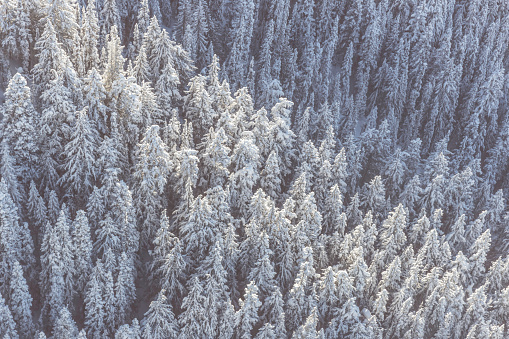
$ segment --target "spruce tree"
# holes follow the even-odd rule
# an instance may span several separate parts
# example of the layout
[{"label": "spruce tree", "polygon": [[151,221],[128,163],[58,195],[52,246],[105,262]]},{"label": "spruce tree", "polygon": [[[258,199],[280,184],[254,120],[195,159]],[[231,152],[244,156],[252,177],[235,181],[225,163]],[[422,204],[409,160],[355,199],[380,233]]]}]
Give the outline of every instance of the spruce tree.
[{"label": "spruce tree", "polygon": [[245,339],[251,338],[251,332],[257,324],[259,320],[258,314],[258,310],[261,304],[258,298],[258,288],[254,282],[250,282],[246,288],[244,296],[244,299],[240,301],[240,308],[235,315],[235,324],[237,336],[240,338]]},{"label": "spruce tree", "polygon": [[150,243],[155,235],[157,227],[159,214],[162,207],[162,193],[166,184],[170,165],[170,159],[166,146],[161,139],[159,135],[159,126],[153,125],[147,129],[141,142],[138,144],[136,154],[137,161],[134,176],[136,183],[134,191],[137,198],[135,202],[137,208],[139,224],[142,231],[142,238],[144,243]]},{"label": "spruce tree", "polygon": [[33,335],[35,328],[32,319],[31,307],[33,299],[30,294],[28,285],[23,273],[23,269],[19,263],[16,260],[13,264],[10,282],[9,304],[13,319],[16,325],[16,331],[23,337],[29,337]]},{"label": "spruce tree", "polygon": [[142,324],[143,331],[142,332],[143,337],[159,339],[166,338],[174,338],[178,337],[179,329],[172,310],[171,306],[166,302],[165,291],[163,288],[159,293],[156,299],[150,303],[149,309],[145,314]]},{"label": "spruce tree", "polygon": [[205,323],[205,312],[203,302],[204,302],[203,289],[198,277],[194,277],[189,282],[188,288],[189,292],[187,296],[183,298],[182,305],[183,312],[180,315],[178,320],[180,325],[181,330],[179,338],[200,337],[205,336],[205,330],[203,326]]}]

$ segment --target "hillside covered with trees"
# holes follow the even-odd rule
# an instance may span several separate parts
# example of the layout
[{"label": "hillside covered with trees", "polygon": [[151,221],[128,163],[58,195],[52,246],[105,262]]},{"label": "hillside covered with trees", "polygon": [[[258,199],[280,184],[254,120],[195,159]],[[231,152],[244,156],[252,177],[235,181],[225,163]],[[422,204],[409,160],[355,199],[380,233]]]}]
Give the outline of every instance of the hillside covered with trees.
[{"label": "hillside covered with trees", "polygon": [[509,2],[500,0],[83,0],[0,0],[0,338],[160,339],[215,338],[257,339],[308,338],[500,339],[509,337],[509,215],[505,199],[509,194]]}]

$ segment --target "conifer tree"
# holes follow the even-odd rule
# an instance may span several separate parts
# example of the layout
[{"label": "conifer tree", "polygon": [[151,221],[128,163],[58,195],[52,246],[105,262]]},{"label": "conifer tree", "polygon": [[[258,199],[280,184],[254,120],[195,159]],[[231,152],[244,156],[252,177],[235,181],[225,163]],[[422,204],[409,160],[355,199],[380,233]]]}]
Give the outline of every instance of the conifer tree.
[{"label": "conifer tree", "polygon": [[15,339],[20,338],[16,329],[16,323],[9,308],[5,303],[5,300],[0,293],[0,335],[6,338],[13,338]]},{"label": "conifer tree", "polygon": [[53,337],[57,338],[72,337],[78,337],[78,329],[76,324],[72,317],[72,316],[68,309],[64,305],[59,312],[59,316],[55,323],[53,331]]},{"label": "conifer tree", "polygon": [[[74,126],[70,136],[71,138],[64,148],[64,158],[62,167],[64,172],[59,181],[62,186],[66,188],[67,194],[74,196],[87,196],[91,191],[95,180],[96,174],[94,165],[96,157],[98,134],[94,126],[90,123],[86,108],[77,112]],[[76,206],[81,207],[85,204]]]},{"label": "conifer tree", "polygon": [[260,175],[260,185],[263,189],[271,198],[276,199],[280,196],[282,181],[280,169],[279,164],[279,158],[276,152],[272,151],[266,161],[265,166]]},{"label": "conifer tree", "polygon": [[65,51],[69,54],[73,51],[76,43],[75,38],[78,34],[79,27],[76,21],[75,11],[73,7],[75,5],[71,2],[66,0],[55,0],[47,3],[43,10],[44,14],[42,25],[51,23],[54,28],[57,35],[58,39],[62,44]]},{"label": "conifer tree", "polygon": [[16,260],[13,264],[10,282],[9,304],[13,319],[16,325],[16,331],[23,337],[29,337],[33,335],[35,329],[32,320],[31,308],[33,299],[30,294],[26,279],[23,274],[23,270],[20,264]]},{"label": "conifer tree", "polygon": [[215,233],[216,222],[213,218],[212,211],[209,203],[207,197],[198,196],[193,203],[190,212],[189,217],[187,221],[180,230],[185,251],[188,256],[197,263],[205,257],[205,253],[209,251],[211,245],[215,242],[217,234]]},{"label": "conifer tree", "polygon": [[35,50],[37,51],[38,63],[34,65],[32,72],[37,89],[36,93],[39,94],[46,89],[46,87],[53,78],[53,72],[60,73],[66,65],[68,61],[67,55],[58,43],[57,37],[55,31],[54,26],[49,19],[46,23],[42,34],[35,44]]},{"label": "conifer tree", "polygon": [[205,149],[202,155],[202,162],[204,167],[202,175],[205,177],[210,187],[213,187],[224,184],[230,174],[228,168],[230,164],[230,149],[226,144],[228,140],[223,128],[219,128],[216,132],[211,128],[206,136],[203,144],[202,144]]},{"label": "conifer tree", "polygon": [[81,34],[81,50],[84,67],[84,71],[87,72],[95,68],[99,67],[99,50],[98,45],[100,30],[96,8],[94,5],[88,5],[83,13],[80,36]]},{"label": "conifer tree", "polygon": [[117,2],[109,0],[104,0],[102,6],[99,17],[99,23],[101,35],[101,39],[99,41],[99,45],[102,49],[106,42],[106,37],[110,32],[113,26],[117,26],[118,32],[114,32],[119,36],[120,40],[122,40],[122,27],[120,17],[117,6]]},{"label": "conifer tree", "polygon": [[150,243],[155,234],[157,227],[159,214],[162,207],[162,193],[166,184],[170,163],[170,159],[166,146],[161,139],[159,135],[159,126],[153,125],[147,129],[141,142],[138,144],[136,153],[137,161],[134,176],[136,180],[136,185],[134,191],[137,198],[135,203],[137,207],[139,224],[142,231],[142,238],[145,243]]},{"label": "conifer tree", "polygon": [[257,324],[259,320],[258,314],[258,310],[261,304],[258,298],[258,288],[255,283],[251,281],[247,286],[245,292],[244,296],[244,300],[240,300],[240,309],[236,312],[235,319],[235,324],[237,336],[240,338],[245,339],[251,338],[251,332]]},{"label": "conifer tree", "polygon": [[[106,91],[103,85],[102,78],[99,72],[94,68],[92,68],[84,80],[85,85],[84,90],[84,102],[88,108],[89,123],[93,134],[94,130],[94,126],[102,135],[109,131],[107,117],[107,107],[104,102],[106,98]],[[97,143],[97,139],[92,142]]]},{"label": "conifer tree", "polygon": [[76,275],[75,283],[76,289],[79,293],[83,294],[85,291],[84,289],[92,269],[92,245],[91,234],[88,220],[84,210],[79,210],[76,214],[72,230],[73,252],[75,260],[74,262],[76,271],[80,273]]},{"label": "conifer tree", "polygon": [[23,200],[24,193],[16,175],[16,172],[18,172],[18,167],[14,165],[14,160],[11,154],[10,148],[6,140],[2,140],[1,147],[2,148],[0,172],[3,181],[6,185],[8,189],[9,193],[16,204],[20,207]]},{"label": "conifer tree", "polygon": [[205,311],[203,307],[204,297],[202,293],[204,292],[198,277],[195,277],[190,280],[188,288],[189,292],[187,296],[183,298],[182,305],[183,312],[179,315],[179,322],[181,330],[179,338],[198,337],[202,337],[206,335],[205,329],[202,327],[205,323]]},{"label": "conifer tree", "polygon": [[38,116],[32,104],[31,90],[27,85],[26,79],[20,74],[16,73],[9,82],[9,84],[5,92],[5,101],[2,110],[3,117],[0,129],[3,140],[10,146],[13,157],[13,165],[18,168],[18,176],[23,179],[22,183],[28,183],[26,178],[36,175],[36,165],[38,158],[38,133],[36,127],[39,122],[37,119]]},{"label": "conifer tree", "polygon": [[136,287],[134,281],[136,272],[134,266],[133,259],[124,252],[123,251],[119,258],[118,269],[118,274],[116,278],[115,289],[115,324],[123,324],[129,318],[131,306],[136,298]]},{"label": "conifer tree", "polygon": [[172,109],[178,107],[181,103],[182,97],[179,90],[180,84],[179,76],[171,64],[168,63],[163,69],[154,87],[155,93],[157,97],[157,101],[160,108],[163,112],[163,115],[167,115]]},{"label": "conifer tree", "polygon": [[103,285],[102,280],[105,273],[101,262],[97,262],[93,270],[87,285],[87,293],[85,299],[85,326],[88,336],[95,339],[103,337],[108,332],[105,328],[105,302],[103,298]]},{"label": "conifer tree", "polygon": [[156,299],[150,303],[149,309],[145,314],[142,324],[143,331],[142,333],[143,337],[160,339],[165,338],[174,338],[178,337],[179,329],[172,310],[171,305],[167,303],[165,295],[164,296],[165,291],[163,288],[159,293]]},{"label": "conifer tree", "polygon": [[73,282],[73,278],[75,271],[71,237],[69,229],[68,218],[62,208],[55,225],[48,224],[45,229],[44,237],[41,248],[41,263],[42,269],[40,279],[40,287],[42,292],[45,296],[46,316],[49,316],[51,321],[56,320],[61,307],[71,302],[74,293]]}]

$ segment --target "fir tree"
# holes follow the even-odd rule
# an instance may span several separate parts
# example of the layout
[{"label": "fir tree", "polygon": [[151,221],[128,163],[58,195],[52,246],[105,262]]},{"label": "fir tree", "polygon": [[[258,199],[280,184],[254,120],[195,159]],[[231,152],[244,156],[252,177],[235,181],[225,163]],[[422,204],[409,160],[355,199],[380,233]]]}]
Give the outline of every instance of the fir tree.
[{"label": "fir tree", "polygon": [[142,324],[143,331],[142,333],[143,337],[150,338],[177,338],[179,331],[179,329],[170,305],[166,302],[165,291],[163,288],[159,293],[156,299],[150,303],[149,309],[145,314]]},{"label": "fir tree", "polygon": [[72,317],[72,316],[67,307],[62,307],[59,312],[59,316],[55,323],[53,331],[53,337],[57,338],[62,337],[78,337],[78,329],[76,324]]},{"label": "fir tree", "polygon": [[261,304],[258,298],[258,288],[254,282],[250,282],[246,288],[244,296],[244,300],[240,300],[240,308],[237,312],[235,316],[235,324],[237,336],[240,338],[246,339],[251,338],[251,332],[257,324],[259,320],[258,314],[258,310]]},{"label": "fir tree", "polygon": [[12,272],[10,280],[10,294],[9,304],[13,319],[16,325],[16,331],[23,337],[29,337],[33,335],[35,329],[32,320],[31,308],[33,299],[30,294],[26,279],[23,274],[23,270],[20,264],[16,261],[15,261],[12,268]]},{"label": "fir tree", "polygon": [[57,318],[60,308],[71,302],[74,291],[73,284],[73,278],[75,270],[71,238],[67,216],[65,214],[64,210],[61,210],[57,221],[55,225],[48,224],[45,229],[44,237],[41,248],[41,263],[42,269],[40,279],[40,286],[42,293],[46,296],[45,301],[45,305],[49,309],[46,314],[53,321]]},{"label": "fir tree", "polygon": [[[89,120],[86,109],[77,112],[74,126],[70,136],[71,138],[64,148],[64,157],[63,166],[64,173],[58,182],[65,188],[68,194],[74,196],[86,196],[91,192],[96,176],[95,169],[93,165],[96,158],[95,151],[98,147],[97,143],[98,135],[96,130]],[[79,205],[75,207],[83,207]]]},{"label": "fir tree", "polygon": [[205,330],[203,326],[205,323],[205,311],[203,307],[204,297],[202,293],[204,292],[198,277],[194,277],[189,282],[189,286],[188,288],[189,292],[187,296],[183,298],[182,305],[183,312],[179,315],[179,322],[181,330],[179,338],[197,337],[201,337],[205,336]]},{"label": "fir tree", "polygon": [[162,207],[161,194],[166,184],[170,164],[170,160],[166,145],[164,144],[159,135],[159,126],[153,125],[147,129],[143,138],[137,147],[136,155],[137,159],[136,170],[134,174],[136,181],[135,192],[138,214],[138,218],[142,232],[142,238],[145,243],[149,243],[155,234],[157,226],[159,213]]},{"label": "fir tree", "polygon": [[80,293],[84,293],[84,288],[92,269],[92,245],[91,234],[88,220],[84,211],[81,210],[76,213],[76,217],[74,221],[72,230],[73,252],[75,260],[74,262],[77,274],[75,281],[76,290]]},{"label": "fir tree", "polygon": [[31,90],[27,85],[26,79],[17,72],[9,82],[9,84],[5,92],[5,101],[2,110],[3,119],[0,128],[2,140],[9,145],[13,156],[13,165],[17,167],[19,172],[17,176],[21,178],[23,183],[28,183],[26,178],[36,175],[36,165],[38,158],[38,134],[36,127],[39,122],[37,119],[38,116],[32,104]]},{"label": "fir tree", "polygon": [[5,303],[5,300],[0,293],[0,335],[6,338],[13,338],[15,339],[20,338],[16,329],[16,323],[9,308]]}]

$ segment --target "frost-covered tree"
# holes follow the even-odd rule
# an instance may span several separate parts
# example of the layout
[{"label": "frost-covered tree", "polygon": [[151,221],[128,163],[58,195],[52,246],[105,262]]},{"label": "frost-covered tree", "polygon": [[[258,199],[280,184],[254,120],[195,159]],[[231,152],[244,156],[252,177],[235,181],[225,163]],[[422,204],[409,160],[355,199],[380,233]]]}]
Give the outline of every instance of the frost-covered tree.
[{"label": "frost-covered tree", "polygon": [[254,282],[250,282],[246,288],[244,296],[244,299],[240,301],[240,308],[235,315],[235,324],[237,336],[244,339],[251,338],[251,332],[257,324],[259,320],[258,314],[258,310],[261,305],[258,296],[259,289]]},{"label": "frost-covered tree", "polygon": [[62,45],[65,51],[69,54],[74,50],[75,44],[80,43],[76,39],[79,27],[76,20],[75,10],[73,7],[76,5],[72,2],[67,0],[54,0],[45,4],[43,8],[43,17],[42,24],[47,26],[50,22],[54,28],[58,38]]},{"label": "frost-covered tree", "polygon": [[17,73],[10,80],[5,93],[5,101],[2,107],[2,114],[3,116],[0,128],[2,140],[10,146],[13,159],[13,165],[17,167],[18,172],[17,176],[21,178],[23,183],[28,183],[27,179],[36,175],[37,168],[36,166],[39,154],[37,125],[39,124],[38,116],[32,103],[32,96],[26,80],[21,74]]},{"label": "frost-covered tree", "polygon": [[260,175],[260,185],[267,194],[274,199],[276,199],[280,196],[282,181],[282,177],[279,165],[279,158],[276,152],[272,151],[267,159],[263,170]]},{"label": "frost-covered tree", "polygon": [[77,292],[83,294],[84,292],[84,288],[87,282],[92,269],[92,246],[91,233],[87,216],[83,210],[79,210],[76,214],[75,219],[73,223],[72,234],[74,261],[76,272],[80,272],[75,277],[75,284]]},{"label": "frost-covered tree", "polygon": [[94,338],[101,338],[107,333],[107,329],[105,327],[105,301],[103,297],[103,277],[105,274],[102,263],[97,262],[87,283],[87,293],[84,301],[85,305],[85,328],[89,337]]},{"label": "frost-covered tree", "polygon": [[[85,197],[91,192],[96,176],[96,170],[94,165],[96,157],[98,134],[93,123],[91,125],[86,108],[76,113],[75,123],[73,126],[69,142],[64,146],[63,155],[64,160],[62,165],[64,172],[59,181],[59,182],[65,189],[68,195]],[[78,205],[75,207],[81,207],[84,205]]]},{"label": "frost-covered tree", "polygon": [[16,329],[16,323],[10,310],[8,306],[6,305],[5,300],[1,294],[0,295],[0,334],[1,335],[7,338],[13,338],[15,339],[20,338]]},{"label": "frost-covered tree", "polygon": [[118,273],[115,284],[115,324],[121,324],[125,322],[129,319],[131,307],[136,298],[136,292],[135,279],[136,273],[133,258],[129,256],[123,251],[119,258],[118,265]]},{"label": "frost-covered tree", "polygon": [[189,282],[188,288],[189,292],[187,296],[183,298],[182,305],[183,312],[179,316],[179,322],[181,330],[179,338],[198,337],[204,337],[206,332],[204,328],[205,320],[205,312],[203,302],[204,302],[203,289],[198,277],[194,277]]},{"label": "frost-covered tree", "polygon": [[224,184],[230,174],[228,168],[230,164],[230,149],[226,144],[228,139],[223,128],[219,128],[219,130],[215,131],[211,128],[205,137],[205,141],[203,143],[204,151],[202,155],[203,173],[204,178],[211,187]]},{"label": "frost-covered tree", "polygon": [[207,197],[198,196],[193,203],[190,212],[187,222],[182,227],[180,231],[185,252],[188,256],[196,262],[198,262],[204,258],[206,253],[210,250],[211,245],[215,242],[217,234],[215,233],[216,222],[213,217],[212,210],[208,201]]},{"label": "frost-covered tree", "polygon": [[143,337],[150,338],[174,338],[178,337],[179,329],[173,313],[171,305],[167,303],[164,289],[159,292],[156,300],[152,301],[147,312],[146,312],[141,324],[143,329],[142,332]]},{"label": "frost-covered tree", "polygon": [[23,269],[19,263],[16,260],[13,264],[10,280],[9,305],[12,314],[12,318],[16,325],[16,330],[22,337],[29,337],[33,335],[35,328],[32,319],[32,314],[31,309],[33,300],[30,294],[28,285],[23,273]]},{"label": "frost-covered tree", "polygon": [[45,308],[44,317],[49,316],[51,321],[57,319],[58,313],[62,307],[71,302],[74,293],[73,282],[74,274],[76,273],[75,268],[69,222],[64,210],[61,210],[55,225],[46,224],[44,236],[41,247],[41,265],[42,269],[40,277],[40,288],[42,292],[46,297],[44,301]]},{"label": "frost-covered tree", "polygon": [[82,60],[85,73],[99,66],[100,59],[99,58],[99,49],[98,45],[100,30],[96,8],[94,5],[88,5],[85,10],[83,10],[80,34],[81,38],[81,46]]},{"label": "frost-covered tree", "polygon": [[55,323],[53,331],[53,337],[78,337],[78,329],[76,324],[72,317],[72,316],[68,309],[64,305],[59,312],[59,316]]},{"label": "frost-covered tree", "polygon": [[145,243],[150,243],[155,234],[158,224],[159,213],[162,208],[162,193],[166,184],[169,171],[171,165],[169,156],[166,146],[159,135],[159,126],[153,125],[147,129],[142,140],[137,146],[136,157],[137,158],[136,169],[133,175],[136,181],[134,190],[136,198],[135,203],[137,208],[137,212],[140,228],[142,231],[142,238]]},{"label": "frost-covered tree", "polygon": [[185,270],[187,264],[181,241],[170,232],[169,227],[169,221],[164,210],[161,216],[160,227],[154,240],[153,261],[152,263],[153,277],[159,279],[159,283],[169,297],[170,301],[183,296],[185,289]]}]

